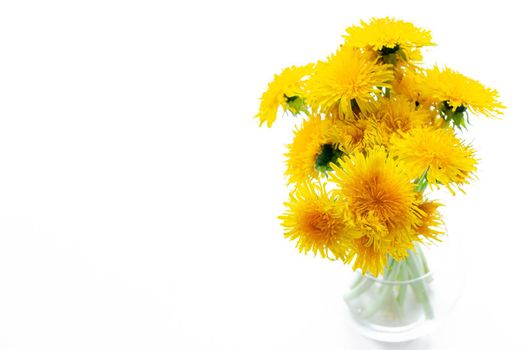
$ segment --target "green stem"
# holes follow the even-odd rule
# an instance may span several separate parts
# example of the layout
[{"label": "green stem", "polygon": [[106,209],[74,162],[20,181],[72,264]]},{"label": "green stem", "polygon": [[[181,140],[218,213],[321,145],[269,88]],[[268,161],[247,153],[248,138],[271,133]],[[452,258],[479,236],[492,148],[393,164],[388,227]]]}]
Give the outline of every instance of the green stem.
[{"label": "green stem", "polygon": [[[379,310],[383,307],[389,305],[388,300],[388,296],[392,291],[394,285],[386,283],[387,284],[381,284],[377,298],[376,302],[369,307],[363,314],[363,317],[367,318],[371,317]],[[400,266],[399,262],[394,261],[392,264],[392,268],[388,271],[386,276],[383,279],[386,281],[391,281],[396,279],[399,272]]]},{"label": "green stem", "polygon": [[[408,284],[404,283],[399,286],[399,290],[398,295],[396,299],[400,306],[402,307],[404,303],[406,296],[407,289],[407,285]],[[401,268],[399,278],[400,281],[406,281],[407,279],[408,274],[406,270],[406,263],[403,262]]]},{"label": "green stem", "polygon": [[423,193],[427,187],[428,186],[428,182],[427,175],[429,168],[427,167],[421,176],[417,179],[416,184],[416,192],[418,192]]},{"label": "green stem", "polygon": [[351,299],[349,300],[354,299],[361,295],[363,293],[369,288],[373,285],[373,281],[369,278],[364,278],[361,283],[357,284],[355,287],[350,290],[346,296],[346,298]]},{"label": "green stem", "polygon": [[[356,298],[364,292],[371,286],[373,285],[373,281],[363,273],[359,273],[356,277],[350,288],[350,292],[345,296],[348,298]],[[390,256],[389,258],[387,267],[384,271],[391,271],[394,261]]]},{"label": "green stem", "polygon": [[424,254],[421,248],[417,243],[416,246],[415,246],[421,262],[423,266],[423,270],[425,274],[429,273],[430,269],[429,271],[428,263]]},{"label": "green stem", "polygon": [[408,301],[409,289],[414,293],[417,308],[423,312],[426,319],[434,319],[434,313],[429,294],[428,284],[429,280],[427,277],[420,278],[428,274],[429,268],[423,252],[417,245],[413,250],[409,251],[408,257],[401,261],[397,261],[390,257],[388,259],[388,263],[381,278],[377,280],[369,276],[359,274],[353,282],[345,298],[351,309],[353,300],[358,300],[361,295],[367,291],[368,296],[358,303],[362,308],[362,301],[366,302],[366,306],[359,313],[359,317],[363,319],[370,319],[380,311],[400,325],[404,325],[406,322],[404,312]]},{"label": "green stem", "polygon": [[404,318],[404,314],[402,306],[397,302],[395,293],[394,286],[391,286],[387,298],[387,303],[392,306],[392,310],[395,316],[395,319],[398,320],[400,325],[402,325],[402,321]]},{"label": "green stem", "polygon": [[[428,291],[425,284],[425,279],[421,280],[415,281],[409,284],[413,290],[417,300],[420,302],[423,308],[425,315],[427,319],[434,319],[434,314],[433,309],[428,295]],[[418,269],[418,267],[413,255],[411,255],[406,259],[407,263],[407,267],[409,274],[410,279],[416,279],[424,275]]]},{"label": "green stem", "polygon": [[355,278],[350,287],[350,289],[354,289],[355,288],[361,283],[362,283],[365,277],[362,273],[359,273]]}]

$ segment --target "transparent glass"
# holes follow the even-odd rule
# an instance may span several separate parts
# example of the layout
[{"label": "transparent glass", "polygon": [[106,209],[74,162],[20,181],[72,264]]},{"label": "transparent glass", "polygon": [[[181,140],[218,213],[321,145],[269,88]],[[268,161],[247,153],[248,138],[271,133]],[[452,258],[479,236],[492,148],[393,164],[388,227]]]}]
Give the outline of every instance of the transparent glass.
[{"label": "transparent glass", "polygon": [[418,245],[410,254],[408,258],[402,261],[389,260],[383,275],[376,277],[356,271],[354,279],[344,297],[345,301],[349,308],[355,326],[360,333],[367,337],[384,342],[401,342],[416,339],[429,333],[444,320],[453,308],[460,296],[464,283],[464,268],[459,241],[445,234],[441,242],[430,245]]}]

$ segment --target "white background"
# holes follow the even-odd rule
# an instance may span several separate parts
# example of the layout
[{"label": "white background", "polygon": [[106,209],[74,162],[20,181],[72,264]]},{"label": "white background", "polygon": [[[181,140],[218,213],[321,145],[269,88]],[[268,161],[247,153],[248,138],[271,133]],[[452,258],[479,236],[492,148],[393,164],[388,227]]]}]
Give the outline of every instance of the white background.
[{"label": "white background", "polygon": [[[519,2],[369,1],[163,1],[1,1],[0,6],[0,349],[275,349],[524,349],[524,198],[523,173],[525,114],[523,105],[524,55],[522,35],[525,29]],[[438,45],[428,56],[429,62],[441,62],[498,89],[508,109],[501,121],[474,117],[468,138],[480,151],[479,181],[467,188],[468,196],[447,197],[445,212],[450,233],[461,237],[468,266],[464,295],[446,325],[432,336],[409,344],[385,345],[369,341],[352,332],[342,295],[349,282],[349,267],[297,253],[293,244],[284,239],[277,219],[287,195],[283,174],[283,145],[291,140],[291,120],[279,119],[272,129],[260,128],[253,118],[266,83],[283,67],[322,59],[336,48],[346,27],[365,17],[392,15],[431,30]]]}]

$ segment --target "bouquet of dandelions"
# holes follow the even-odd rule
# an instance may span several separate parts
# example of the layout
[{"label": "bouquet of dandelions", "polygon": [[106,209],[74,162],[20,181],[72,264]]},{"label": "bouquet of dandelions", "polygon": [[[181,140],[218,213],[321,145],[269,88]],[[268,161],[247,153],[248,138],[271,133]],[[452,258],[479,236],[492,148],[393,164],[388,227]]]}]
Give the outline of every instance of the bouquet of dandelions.
[{"label": "bouquet of dandelions", "polygon": [[[441,204],[428,198],[427,191],[444,186],[453,194],[473,179],[477,162],[474,149],[459,138],[455,132],[467,128],[469,114],[497,117],[504,108],[496,91],[449,68],[423,68],[421,48],[434,45],[430,32],[403,21],[382,17],[347,28],[343,43],[335,53],[315,63],[286,68],[271,81],[261,98],[259,113],[255,116],[263,125],[272,126],[279,112],[303,117],[286,154],[286,175],[292,188],[286,211],[280,218],[287,238],[295,241],[300,252],[317,254],[324,258],[342,261],[361,271],[348,297],[356,296],[367,289],[363,276],[381,276],[384,280],[415,279],[429,271],[420,245],[427,242],[439,241],[443,233],[443,223],[438,210]],[[423,301],[426,318],[432,318],[432,307],[425,302],[428,292],[422,283],[413,291],[418,299]],[[395,300],[402,305],[405,291],[399,287]],[[372,309],[377,309],[382,301],[379,297]]]}]

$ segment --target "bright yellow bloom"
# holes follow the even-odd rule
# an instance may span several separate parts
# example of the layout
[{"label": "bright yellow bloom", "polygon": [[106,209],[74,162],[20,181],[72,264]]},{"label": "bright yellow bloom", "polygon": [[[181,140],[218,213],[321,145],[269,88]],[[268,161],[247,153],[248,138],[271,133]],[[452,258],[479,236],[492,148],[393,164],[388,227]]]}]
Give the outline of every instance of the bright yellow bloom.
[{"label": "bright yellow bloom", "polygon": [[378,65],[377,60],[372,60],[358,50],[347,46],[342,46],[335,54],[329,57],[327,61],[317,62],[311,77],[307,82],[308,100],[313,108],[329,114],[337,113],[341,117],[354,115],[353,111],[357,106],[362,111],[370,110],[374,100],[373,96],[381,96],[381,87],[390,88],[393,77],[393,71],[390,65]]},{"label": "bright yellow bloom", "polygon": [[502,113],[503,105],[499,100],[499,93],[495,90],[484,86],[479,82],[448,68],[441,70],[437,67],[426,71],[423,88],[426,95],[431,96],[437,103],[445,103],[447,107],[455,111],[459,111],[467,109],[474,113],[492,117]]},{"label": "bright yellow bloom", "polygon": [[298,183],[319,178],[320,173],[330,169],[330,163],[336,161],[342,153],[339,148],[338,140],[339,142],[338,133],[335,131],[337,122],[329,119],[322,119],[318,116],[314,116],[305,120],[299,129],[296,129],[294,139],[292,143],[288,145],[288,151],[285,155],[287,159],[287,168],[285,172],[289,179],[289,183]]},{"label": "bright yellow bloom", "polygon": [[386,133],[390,135],[401,132],[405,132],[417,127],[422,127],[430,124],[432,119],[428,110],[421,108],[416,108],[415,104],[410,102],[405,96],[399,96],[382,100],[378,110],[374,116],[381,124]]},{"label": "bright yellow bloom", "polygon": [[383,272],[389,256],[397,260],[402,260],[408,256],[408,251],[414,247],[414,242],[419,241],[418,234],[413,228],[389,228],[376,217],[372,212],[367,217],[356,220],[355,225],[355,232],[356,238],[352,239],[351,243],[351,247],[346,263],[353,263],[353,269],[361,269],[363,273],[367,272],[376,276]]},{"label": "bright yellow bloom", "polygon": [[355,222],[358,237],[352,240],[351,251],[347,262],[353,262],[353,269],[357,268],[375,275],[382,273],[389,255],[396,259],[404,259],[418,237],[413,229],[422,223],[421,219],[423,212],[418,208],[417,195],[414,186],[403,172],[400,164],[388,155],[384,148],[376,147],[364,155],[360,153],[345,157],[340,160],[339,165],[334,167],[334,172],[330,174],[330,178],[338,185],[338,195],[343,199],[349,213]]},{"label": "bright yellow bloom", "polygon": [[388,260],[388,256],[386,250],[374,243],[374,240],[369,236],[362,236],[362,237],[352,240],[351,249],[347,261],[348,263],[353,262],[352,266],[354,270],[359,269],[364,273],[369,273],[376,277],[383,272]]},{"label": "bright yellow bloom", "polygon": [[359,220],[366,218],[371,214],[377,218],[389,228],[409,228],[419,223],[421,214],[415,203],[416,199],[416,194],[414,186],[398,164],[383,148],[377,147],[368,152],[366,156],[359,153],[341,159],[338,166],[334,166],[334,172],[330,174],[330,178],[338,185],[340,194],[346,201],[349,211]]},{"label": "bright yellow bloom", "polygon": [[384,145],[387,140],[386,134],[377,121],[371,118],[360,118],[350,121],[343,120],[336,122],[334,130],[337,142],[340,146],[344,153],[349,154],[353,152],[362,152],[369,148],[373,148],[375,146]]},{"label": "bright yellow bloom", "polygon": [[271,127],[276,118],[280,106],[284,111],[290,111],[295,114],[302,111],[304,100],[304,93],[305,77],[309,75],[312,69],[313,65],[307,65],[298,67],[294,66],[284,69],[279,75],[275,75],[273,81],[269,83],[266,92],[263,93],[260,104],[259,112],[255,117],[260,119],[260,125],[266,122],[268,127]]},{"label": "bright yellow bloom", "polygon": [[468,184],[473,175],[476,170],[477,161],[474,155],[474,151],[472,147],[463,144],[456,136],[451,128],[419,128],[412,130],[405,134],[392,138],[391,153],[398,157],[406,166],[406,171],[409,176],[414,179],[422,176],[426,173],[426,177],[430,185],[444,185],[453,193],[452,185],[456,186],[461,189],[461,185]]},{"label": "bright yellow bloom", "polygon": [[422,236],[428,239],[439,240],[439,235],[444,234],[443,227],[443,222],[440,214],[437,209],[442,205],[435,201],[425,201],[418,206],[421,211],[425,214],[422,219],[422,223],[416,227],[416,232]]},{"label": "bright yellow bloom", "polygon": [[[411,59],[420,59],[419,48],[433,45],[430,31],[419,28],[411,23],[387,17],[385,18],[372,18],[369,23],[362,21],[360,26],[354,26],[350,27],[346,30],[347,34],[345,37],[347,45],[358,48],[363,48],[374,51],[383,57],[396,54],[404,61],[408,61]],[[392,62],[388,58],[386,61]]]},{"label": "bright yellow bloom", "polygon": [[365,129],[366,131],[367,121],[365,120],[358,120],[351,123],[348,123],[343,120],[338,122],[334,130],[337,141],[345,151],[345,153],[350,153],[355,150],[363,148]]},{"label": "bright yellow bloom", "polygon": [[380,50],[385,47],[389,48],[393,48],[397,46],[404,48],[420,47],[433,45],[430,31],[419,28],[412,23],[387,17],[383,18],[372,18],[369,23],[362,21],[360,26],[351,26],[346,30],[347,34],[345,37],[348,44],[354,47],[366,48],[371,47],[376,50]]},{"label": "bright yellow bloom", "polygon": [[348,224],[344,210],[333,193],[328,193],[325,187],[314,182],[300,184],[290,195],[289,201],[285,204],[288,210],[280,218],[285,231],[285,237],[297,241],[297,248],[304,253],[312,252],[316,255],[319,254],[324,257],[346,260],[353,233],[352,226]]},{"label": "bright yellow bloom", "polygon": [[432,102],[432,97],[425,95],[423,90],[428,90],[423,88],[424,81],[424,75],[418,70],[411,69],[407,69],[401,74],[397,75],[392,85],[393,90],[396,94],[405,96],[408,100],[414,103],[418,106],[422,105],[425,108],[430,106]]}]

